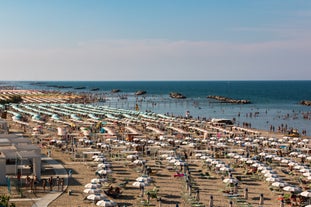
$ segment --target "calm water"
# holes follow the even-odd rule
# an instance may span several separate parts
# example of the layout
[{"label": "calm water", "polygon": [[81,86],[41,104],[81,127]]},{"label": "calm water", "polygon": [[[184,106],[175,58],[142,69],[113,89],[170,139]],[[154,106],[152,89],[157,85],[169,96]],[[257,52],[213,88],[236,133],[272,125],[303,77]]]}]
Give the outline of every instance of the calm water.
[{"label": "calm water", "polygon": [[[268,130],[272,124],[276,128],[282,124],[288,126],[288,128],[296,128],[300,131],[307,130],[307,134],[311,135],[311,123],[310,119],[304,119],[303,115],[307,114],[311,119],[311,107],[303,106],[298,103],[302,100],[311,100],[311,81],[151,81],[144,81],[126,82],[122,81],[104,82],[88,82],[84,81],[74,82],[12,82],[8,84],[19,86],[17,87],[22,88],[48,90],[53,90],[72,91],[82,93],[86,92],[95,94],[106,98],[106,102],[97,104],[103,104],[118,108],[135,109],[135,105],[138,104],[141,111],[152,111],[158,113],[168,113],[176,115],[184,116],[186,111],[190,111],[190,113],[193,117],[220,118],[235,118],[238,124],[242,125],[244,122],[251,123],[251,127]],[[217,95],[224,96],[236,99],[245,99],[250,100],[253,104],[243,105],[224,104],[205,98],[209,95]],[[174,91],[182,93],[188,99],[180,100],[176,100],[169,98],[169,93]],[[137,97],[133,94],[139,90],[143,90],[148,91],[146,95]],[[121,89],[120,93],[111,93],[111,89]],[[99,90],[92,91],[95,87]],[[119,97],[127,97],[123,100]],[[61,86],[59,89],[55,86]],[[256,112],[257,116],[253,117]]]}]

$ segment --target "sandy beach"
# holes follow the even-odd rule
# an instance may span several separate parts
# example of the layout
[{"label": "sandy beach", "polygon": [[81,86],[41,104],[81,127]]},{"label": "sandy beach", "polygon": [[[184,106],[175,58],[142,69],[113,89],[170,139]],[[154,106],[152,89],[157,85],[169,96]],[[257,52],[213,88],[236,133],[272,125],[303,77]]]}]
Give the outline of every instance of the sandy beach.
[{"label": "sandy beach", "polygon": [[[300,151],[309,147],[309,137],[300,137],[292,138],[276,133],[247,128],[231,127],[187,119],[172,119],[168,117],[161,119],[153,119],[149,114],[137,119],[129,120],[133,114],[128,113],[127,119],[112,120],[113,115],[104,119],[104,132],[96,128],[96,122],[89,121],[86,116],[81,120],[70,125],[46,119],[48,125],[39,124],[28,118],[26,127],[21,123],[12,121],[12,116],[7,117],[10,128],[10,133],[22,133],[36,144],[41,147],[42,156],[49,156],[61,164],[72,175],[68,177],[68,186],[64,186],[63,190],[57,185],[50,189],[42,186],[40,181],[33,190],[23,184],[22,191],[22,196],[12,188],[11,196],[12,202],[21,207],[35,205],[36,200],[43,198],[47,194],[62,192],[58,198],[47,206],[95,206],[97,202],[86,199],[88,195],[85,191],[85,185],[95,178],[104,177],[105,181],[98,187],[106,198],[115,202],[117,206],[215,206],[220,207],[231,206],[281,206],[280,195],[287,197],[301,192],[309,188],[309,182],[307,178],[302,176],[302,168],[290,169],[289,162],[293,162],[297,166],[303,166],[304,172],[309,171],[309,162],[307,158],[303,160],[301,154],[308,156],[309,151]],[[43,163],[41,180],[59,176],[47,164]],[[286,191],[281,187],[275,187],[271,184],[275,181],[281,181],[286,186],[296,186],[300,190]],[[133,185],[140,176],[148,177],[151,181],[145,184],[144,188]],[[112,189],[120,188],[121,192],[113,196],[104,194],[112,187]],[[107,163],[106,172],[100,175],[98,165],[102,163]],[[306,199],[296,201],[284,199],[289,207],[294,201],[299,207]],[[95,159],[94,155],[101,155],[103,159]],[[7,192],[7,187],[2,186],[2,192]],[[60,134],[61,129],[66,129],[64,134]],[[271,176],[264,174],[265,169]],[[95,113],[95,109],[88,108]],[[296,155],[290,154],[297,151]]]}]

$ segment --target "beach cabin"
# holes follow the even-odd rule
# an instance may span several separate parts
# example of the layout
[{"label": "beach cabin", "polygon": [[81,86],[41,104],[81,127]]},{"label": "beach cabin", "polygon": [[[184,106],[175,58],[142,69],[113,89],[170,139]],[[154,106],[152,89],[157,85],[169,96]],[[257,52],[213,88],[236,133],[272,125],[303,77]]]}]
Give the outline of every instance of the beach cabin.
[{"label": "beach cabin", "polygon": [[0,169],[0,185],[6,184],[6,176],[17,176],[18,174],[21,176],[28,175],[32,175],[30,174],[36,175],[40,180],[41,176],[41,149],[35,145],[33,145],[29,139],[26,139],[14,134],[0,134],[0,166],[2,166]]},{"label": "beach cabin", "polygon": [[6,120],[0,118],[0,134],[8,134],[9,130],[8,125]]}]

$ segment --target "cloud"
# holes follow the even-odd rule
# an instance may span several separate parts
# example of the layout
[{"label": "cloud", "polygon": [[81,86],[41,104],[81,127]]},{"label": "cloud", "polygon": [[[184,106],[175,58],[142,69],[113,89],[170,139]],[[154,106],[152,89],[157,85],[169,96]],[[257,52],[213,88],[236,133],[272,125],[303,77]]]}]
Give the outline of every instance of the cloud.
[{"label": "cloud", "polygon": [[307,35],[303,38],[295,40],[274,41],[261,43],[239,43],[196,41],[172,41],[160,39],[130,40],[110,40],[82,42],[75,47],[29,49],[25,48],[0,50],[0,65],[2,73],[2,79],[11,80],[231,80],[274,79],[310,79],[311,53],[311,41]]}]

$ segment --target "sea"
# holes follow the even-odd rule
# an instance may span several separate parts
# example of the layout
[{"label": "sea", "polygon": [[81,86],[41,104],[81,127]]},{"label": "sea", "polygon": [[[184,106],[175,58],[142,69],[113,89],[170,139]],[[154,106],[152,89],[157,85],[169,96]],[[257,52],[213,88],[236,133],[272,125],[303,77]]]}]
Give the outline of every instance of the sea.
[{"label": "sea", "polygon": [[[20,89],[32,89],[81,93],[87,93],[101,98],[95,105],[106,105],[111,107],[152,112],[177,116],[186,116],[187,113],[194,118],[199,119],[207,119],[218,118],[231,119],[235,120],[235,125],[239,126],[243,126],[247,123],[249,127],[264,130],[274,129],[276,132],[281,126],[290,129],[297,129],[300,133],[304,130],[309,137],[311,134],[311,106],[305,106],[300,103],[303,100],[311,100],[311,81],[304,81],[30,81],[6,82],[4,83]],[[210,95],[216,95],[241,100],[249,100],[251,104],[236,104],[222,103],[213,99],[206,98]],[[185,99],[172,99],[169,95],[170,92],[176,92],[180,93],[186,97]],[[146,91],[144,95],[138,96],[134,94],[140,90]],[[116,94],[111,91],[116,89],[120,90]]]}]

